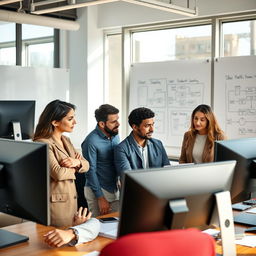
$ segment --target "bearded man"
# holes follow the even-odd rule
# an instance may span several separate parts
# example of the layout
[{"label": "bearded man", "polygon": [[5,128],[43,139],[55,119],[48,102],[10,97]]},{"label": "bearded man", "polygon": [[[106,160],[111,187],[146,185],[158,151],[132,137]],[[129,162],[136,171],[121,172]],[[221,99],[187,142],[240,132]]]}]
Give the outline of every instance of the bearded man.
[{"label": "bearded man", "polygon": [[114,148],[120,141],[118,133],[119,124],[118,120],[119,118],[118,114],[119,110],[113,106],[108,104],[104,104],[95,110],[95,116],[97,123],[96,128],[86,137],[81,146],[82,148],[83,156],[89,161],[90,167],[89,171],[86,174],[86,178],[84,190],[85,197],[87,201],[89,210],[94,217],[112,212],[118,211],[119,203],[119,193],[117,185],[118,178],[114,162]]}]

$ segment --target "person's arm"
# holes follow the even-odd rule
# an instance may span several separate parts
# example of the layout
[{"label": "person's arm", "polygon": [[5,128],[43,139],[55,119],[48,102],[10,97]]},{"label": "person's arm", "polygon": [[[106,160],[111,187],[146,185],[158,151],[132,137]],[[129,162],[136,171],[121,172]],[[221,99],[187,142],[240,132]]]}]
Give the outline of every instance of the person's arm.
[{"label": "person's arm", "polygon": [[162,167],[168,165],[170,165],[170,161],[169,160],[165,149],[161,141],[160,142],[162,150]]},{"label": "person's arm", "polygon": [[90,168],[86,176],[88,186],[90,187],[98,201],[99,210],[101,215],[106,214],[110,212],[110,205],[108,201],[105,198],[101,189],[101,187],[96,173],[97,167],[97,148],[92,144],[86,141],[82,145],[82,150],[83,154],[88,160],[90,164]]},{"label": "person's arm", "polygon": [[66,230],[56,229],[50,231],[46,234],[44,236],[44,240],[49,246],[54,247],[60,247],[67,244],[71,246],[91,241],[97,237],[99,233],[100,227],[100,225],[99,220],[95,219],[96,218],[92,218],[81,224],[80,225],[74,226]]},{"label": "person's arm", "polygon": [[52,145],[49,145],[49,153],[50,171],[50,176],[56,181],[72,179],[75,180],[75,175],[76,169],[74,168],[62,167],[58,161],[55,155],[54,149]]},{"label": "person's arm", "polygon": [[124,171],[128,170],[132,170],[129,159],[128,160],[127,153],[125,151],[123,146],[119,144],[114,149],[114,160],[117,173],[117,175],[121,177],[123,172]]}]

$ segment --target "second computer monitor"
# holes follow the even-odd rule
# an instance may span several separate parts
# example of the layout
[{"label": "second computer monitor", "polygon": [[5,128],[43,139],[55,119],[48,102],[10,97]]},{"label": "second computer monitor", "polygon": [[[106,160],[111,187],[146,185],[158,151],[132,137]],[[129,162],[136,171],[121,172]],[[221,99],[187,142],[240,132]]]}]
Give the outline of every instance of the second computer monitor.
[{"label": "second computer monitor", "polygon": [[0,100],[0,138],[12,139],[21,140],[30,139],[32,136],[34,131],[35,109],[35,101],[31,100]]},{"label": "second computer monitor", "polygon": [[256,183],[256,138],[244,138],[240,139],[217,141],[215,143],[215,161],[237,160],[237,164],[235,169],[233,182],[231,191],[232,203],[236,203],[249,199],[251,192],[256,192],[254,186],[253,188],[253,183]]},{"label": "second computer monitor", "polygon": [[190,165],[181,165],[164,168],[129,171],[125,171],[122,183],[121,202],[121,209],[118,235],[122,236],[130,233],[163,230],[173,228],[183,228],[192,227],[205,228],[211,221],[215,207],[215,193],[225,191],[229,191],[232,183],[233,173],[236,161],[228,161],[226,162]]}]

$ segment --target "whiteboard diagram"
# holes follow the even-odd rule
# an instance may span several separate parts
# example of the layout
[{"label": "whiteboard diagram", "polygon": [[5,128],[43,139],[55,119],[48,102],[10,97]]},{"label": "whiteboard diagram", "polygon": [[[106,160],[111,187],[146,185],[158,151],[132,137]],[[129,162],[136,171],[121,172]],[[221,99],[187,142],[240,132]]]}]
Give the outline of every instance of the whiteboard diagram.
[{"label": "whiteboard diagram", "polygon": [[244,86],[240,85],[234,85],[227,82],[226,87],[227,106],[226,127],[226,131],[228,134],[232,133],[238,136],[244,136],[248,137],[255,136],[256,132],[256,86],[248,86],[245,84]]},{"label": "whiteboard diagram", "polygon": [[243,138],[256,136],[256,60],[256,56],[247,56],[245,57],[232,57],[219,59],[215,64],[215,79],[214,102],[214,109],[222,127],[226,133],[228,138],[231,139]]},{"label": "whiteboard diagram", "polygon": [[133,109],[139,107],[145,107],[149,108],[155,112],[155,127],[153,137],[161,140],[166,148],[169,154],[179,156],[184,132],[190,127],[190,118],[192,110],[198,105],[203,103],[210,104],[210,64],[206,61],[176,61],[149,63],[144,63],[136,64],[131,67],[130,92],[129,112]]}]

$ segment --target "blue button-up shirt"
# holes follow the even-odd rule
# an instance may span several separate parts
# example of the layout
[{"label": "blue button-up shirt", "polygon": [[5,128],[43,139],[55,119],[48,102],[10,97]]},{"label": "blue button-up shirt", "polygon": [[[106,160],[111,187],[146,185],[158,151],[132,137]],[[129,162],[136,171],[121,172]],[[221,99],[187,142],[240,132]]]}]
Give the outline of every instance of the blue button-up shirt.
[{"label": "blue button-up shirt", "polygon": [[88,160],[90,164],[90,168],[86,175],[86,186],[90,187],[94,193],[97,198],[103,196],[101,188],[106,190],[111,193],[114,193],[117,189],[116,180],[117,182],[117,174],[114,163],[114,154],[113,150],[116,145],[120,142],[120,140],[118,135],[108,138],[100,129],[97,124],[95,129],[86,137],[82,144],[82,148],[83,156]]}]

